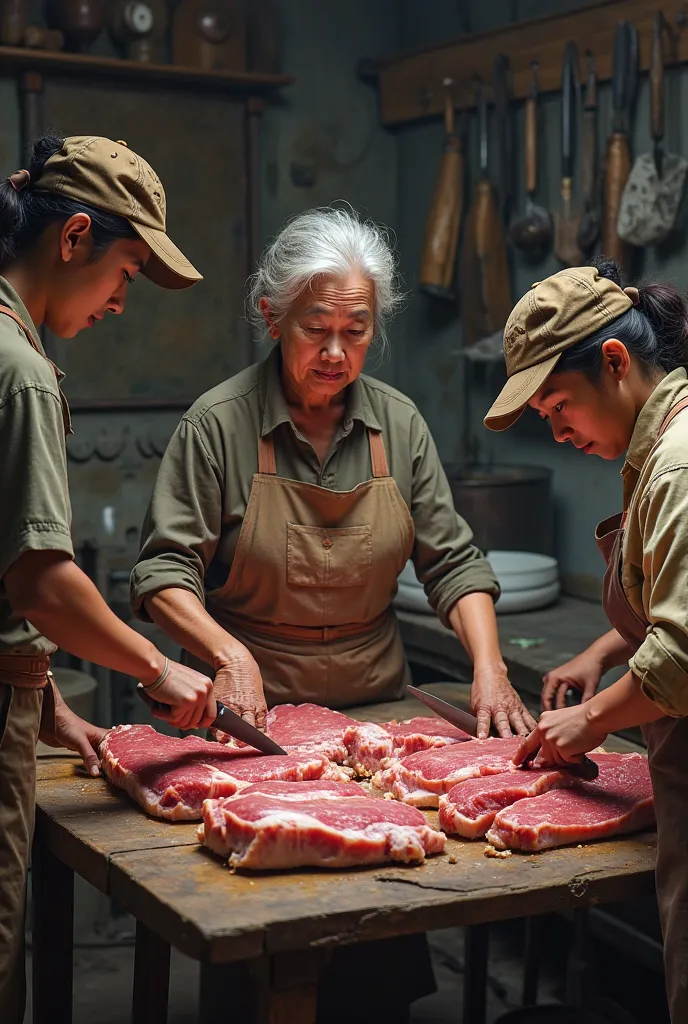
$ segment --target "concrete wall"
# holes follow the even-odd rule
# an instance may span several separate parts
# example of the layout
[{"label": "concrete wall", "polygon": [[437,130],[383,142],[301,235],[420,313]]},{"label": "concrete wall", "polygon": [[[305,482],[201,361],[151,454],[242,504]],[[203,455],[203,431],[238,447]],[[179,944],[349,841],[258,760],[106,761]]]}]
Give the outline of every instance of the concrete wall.
[{"label": "concrete wall", "polygon": [[[461,344],[460,310],[443,308],[424,299],[415,289],[424,226],[441,146],[442,129],[438,121],[400,128],[396,134],[399,150],[399,233],[403,270],[412,298],[398,325],[400,386],[417,401],[430,423],[444,460],[460,458],[463,448],[464,393],[469,395],[474,444],[481,460],[546,465],[553,469],[557,512],[557,550],[563,569],[579,592],[596,593],[603,567],[592,538],[597,521],[618,510],[621,496],[619,473],[621,465],[585,456],[552,440],[548,426],[528,412],[514,429],[498,436],[483,429],[481,419],[503,382],[503,370],[478,371],[464,388],[465,365],[457,352]],[[473,31],[479,32],[508,23],[512,18],[523,19],[581,6],[572,0],[490,0],[490,4],[468,0],[462,5],[446,0],[429,0],[422,7],[413,0],[401,3],[400,42],[402,49],[435,44],[458,37],[462,28],[461,9],[467,14]],[[540,166],[540,201],[551,209],[557,208],[560,170],[559,145],[559,96],[543,97]],[[652,249],[642,254],[638,273],[669,278],[688,289],[685,230],[659,250]],[[680,104],[686,102],[688,75],[678,70],[667,73],[667,147],[685,151],[688,141],[679,121]],[[514,302],[532,283],[561,268],[552,254],[534,266],[512,249],[511,258]],[[633,146],[636,154],[648,148],[648,90],[646,77],[641,82],[635,118]],[[608,132],[611,118],[609,87],[601,87],[599,120],[601,148]],[[475,176],[476,152],[475,123],[471,124],[469,143],[471,174]],[[518,148],[518,207],[523,204],[522,145]],[[523,130],[523,110],[519,104],[517,120],[519,135]]]}]

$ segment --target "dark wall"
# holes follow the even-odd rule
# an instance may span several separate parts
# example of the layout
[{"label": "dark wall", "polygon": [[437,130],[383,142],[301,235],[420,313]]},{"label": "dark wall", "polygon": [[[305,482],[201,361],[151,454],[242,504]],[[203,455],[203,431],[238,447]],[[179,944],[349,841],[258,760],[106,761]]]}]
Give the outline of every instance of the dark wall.
[{"label": "dark wall", "polygon": [[[502,434],[489,433],[482,425],[482,417],[503,383],[503,371],[498,367],[490,373],[478,372],[464,390],[464,362],[458,354],[462,338],[459,310],[445,310],[423,299],[415,290],[424,226],[441,146],[442,129],[438,121],[401,128],[397,133],[399,158],[399,233],[403,270],[413,297],[399,327],[403,348],[399,385],[415,399],[428,418],[443,458],[450,461],[462,455],[464,394],[469,394],[474,443],[482,460],[547,465],[553,469],[557,507],[558,555],[571,584],[580,593],[596,593],[604,567],[593,542],[594,524],[619,509],[621,500],[620,463],[607,463],[553,442],[548,426],[527,412],[517,426]],[[582,6],[570,0],[495,0],[457,4],[448,0],[429,0],[422,7],[411,0],[401,3],[400,40],[401,48],[435,44],[459,37],[462,26],[459,9],[467,11],[473,32],[483,31],[508,23],[513,17],[528,18]],[[555,95],[543,97],[540,142],[540,202],[555,210],[559,196],[560,156],[559,98]],[[660,249],[648,249],[643,255],[638,273],[669,278],[688,289],[685,238],[685,216],[681,233]],[[680,104],[685,101],[688,74],[677,69],[667,73],[667,147],[685,151],[687,141],[680,122]],[[512,250],[511,261],[514,302],[535,281],[561,269],[553,254],[534,265]],[[647,78],[641,79],[632,145],[636,154],[649,148]],[[610,127],[610,89],[601,87],[599,120],[601,148]],[[476,133],[472,122],[468,148],[473,178],[476,170]],[[518,146],[518,207],[523,205],[522,145]],[[521,104],[517,114],[517,132],[523,134],[523,112]]]}]

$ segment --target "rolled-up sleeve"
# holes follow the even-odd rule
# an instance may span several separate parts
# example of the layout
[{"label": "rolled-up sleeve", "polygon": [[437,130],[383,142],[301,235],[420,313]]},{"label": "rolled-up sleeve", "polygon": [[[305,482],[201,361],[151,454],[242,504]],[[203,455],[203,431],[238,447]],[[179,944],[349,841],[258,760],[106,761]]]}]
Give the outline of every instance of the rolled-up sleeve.
[{"label": "rolled-up sleeve", "polygon": [[411,439],[413,446],[413,480],[411,512],[415,529],[415,541],[412,557],[417,577],[423,585],[429,602],[443,624],[449,627],[449,613],[456,602],[465,595],[476,592],[489,593],[495,600],[499,595],[499,587],[495,576],[487,560],[472,543],[472,532],[469,526],[456,512],[449,485],[432,437],[424,421],[418,415]]},{"label": "rolled-up sleeve", "polygon": [[0,550],[0,579],[20,556],[30,550],[59,551],[73,557],[71,534],[71,510],[68,489],[64,427],[59,398],[52,389],[38,382],[17,384],[0,403]]},{"label": "rolled-up sleeve", "polygon": [[221,473],[195,424],[184,417],[172,438],[162,460],[143,527],[139,559],[131,574],[131,606],[139,618],[150,621],[143,603],[145,598],[165,588],[174,587],[191,591],[205,604],[204,581],[205,573],[215,553],[221,529],[222,505]]},{"label": "rolled-up sleeve", "polygon": [[662,472],[653,482],[639,507],[639,524],[642,532],[643,554],[643,604],[649,624],[646,638],[628,664],[639,680],[644,694],[659,705],[666,714],[676,717],[688,716],[688,603],[685,589],[688,578],[688,465]]}]

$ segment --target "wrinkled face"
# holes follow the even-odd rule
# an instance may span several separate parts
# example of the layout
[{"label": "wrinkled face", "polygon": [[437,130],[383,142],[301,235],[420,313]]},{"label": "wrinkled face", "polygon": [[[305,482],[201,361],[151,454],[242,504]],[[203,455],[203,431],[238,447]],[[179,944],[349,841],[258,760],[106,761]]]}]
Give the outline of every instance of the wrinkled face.
[{"label": "wrinkled face", "polygon": [[374,284],[358,272],[353,272],[342,280],[327,276],[319,277],[296,299],[279,325],[271,323],[268,300],[263,299],[261,305],[271,335],[275,340],[280,339],[284,371],[291,386],[301,395],[334,396],[359,376],[374,334]]},{"label": "wrinkled face", "polygon": [[638,410],[632,396],[615,373],[611,372],[605,363],[599,382],[593,382],[580,371],[552,373],[529,403],[543,419],[549,419],[554,439],[560,442],[569,442],[586,454],[593,454],[608,460],[619,458],[628,448]]},{"label": "wrinkled face", "polygon": [[[141,238],[117,239],[96,261],[92,260],[92,241],[90,233],[90,218],[86,217],[86,231],[80,219],[84,214],[70,219],[60,232],[60,255],[53,267],[45,314],[45,325],[60,338],[72,338],[86,327],[92,327],[104,318],[107,312],[118,314],[124,310],[127,288],[145,264],[150,254],[150,248]],[[71,232],[69,226],[72,221],[79,221]]]}]

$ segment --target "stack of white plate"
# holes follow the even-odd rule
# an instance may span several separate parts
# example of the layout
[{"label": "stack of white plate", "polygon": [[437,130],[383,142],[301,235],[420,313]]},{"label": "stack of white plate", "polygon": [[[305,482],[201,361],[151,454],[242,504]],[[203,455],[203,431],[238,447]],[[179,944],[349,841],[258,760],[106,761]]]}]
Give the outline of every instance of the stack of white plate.
[{"label": "stack of white plate", "polygon": [[[541,554],[509,551],[493,551],[486,554],[501,586],[501,594],[495,608],[498,614],[530,611],[548,606],[557,600],[560,592],[557,560]],[[424,592],[422,585],[418,582],[412,561],[408,561],[398,579],[398,593],[394,601],[395,606],[408,611],[433,614]]]}]

